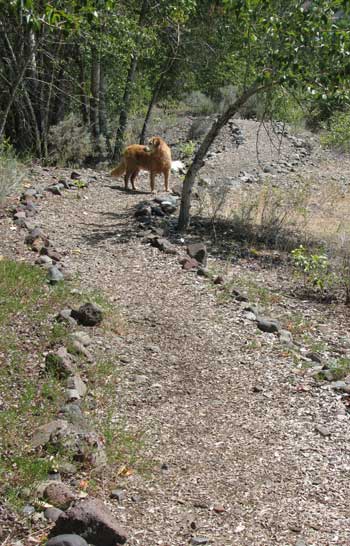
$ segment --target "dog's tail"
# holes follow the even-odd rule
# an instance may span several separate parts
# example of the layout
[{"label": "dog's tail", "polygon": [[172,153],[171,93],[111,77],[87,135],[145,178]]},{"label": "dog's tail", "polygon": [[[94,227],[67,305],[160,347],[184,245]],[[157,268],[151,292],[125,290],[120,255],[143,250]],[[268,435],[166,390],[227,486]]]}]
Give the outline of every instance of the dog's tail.
[{"label": "dog's tail", "polygon": [[123,158],[119,165],[112,170],[110,174],[115,177],[121,176],[126,170],[126,166],[125,161]]}]

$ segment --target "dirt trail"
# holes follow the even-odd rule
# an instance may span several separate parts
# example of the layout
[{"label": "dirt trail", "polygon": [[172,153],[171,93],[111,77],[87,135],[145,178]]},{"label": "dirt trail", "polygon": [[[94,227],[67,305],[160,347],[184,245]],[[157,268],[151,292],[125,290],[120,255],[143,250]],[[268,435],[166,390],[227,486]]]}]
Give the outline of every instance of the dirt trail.
[{"label": "dirt trail", "polygon": [[[133,546],[182,546],[190,543],[229,546],[350,545],[350,512],[348,498],[348,482],[350,469],[349,430],[347,418],[339,414],[339,401],[329,389],[307,388],[301,391],[292,371],[293,363],[272,334],[258,335],[255,324],[244,319],[238,303],[219,305],[207,282],[192,274],[182,272],[176,257],[166,255],[142,243],[135,230],[132,209],[146,194],[126,194],[110,179],[102,177],[92,185],[79,202],[75,198],[48,196],[40,209],[39,222],[56,246],[67,251],[65,263],[70,272],[78,273],[83,287],[102,288],[115,303],[123,309],[128,323],[128,331],[125,336],[116,337],[105,346],[106,358],[112,359],[123,354],[125,362],[115,392],[115,411],[117,419],[126,423],[129,430],[144,432],[144,459],[156,461],[151,472],[130,476],[117,485],[126,490],[126,500],[117,507],[117,515],[130,531],[129,544]],[[314,430],[316,425],[323,425],[331,430],[331,436],[326,438]],[[141,187],[148,188],[147,180],[143,177]]]}]

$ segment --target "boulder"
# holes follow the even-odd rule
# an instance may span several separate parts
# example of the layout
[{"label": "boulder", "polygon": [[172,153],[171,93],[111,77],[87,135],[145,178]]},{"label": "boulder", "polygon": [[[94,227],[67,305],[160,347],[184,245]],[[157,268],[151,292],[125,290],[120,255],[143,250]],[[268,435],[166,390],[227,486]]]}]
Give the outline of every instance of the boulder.
[{"label": "boulder", "polygon": [[88,498],[77,502],[75,506],[60,516],[50,534],[50,538],[65,533],[77,533],[89,543],[95,546],[115,546],[123,544],[127,541],[127,536],[126,532],[118,523],[111,512],[100,500],[92,498]]},{"label": "boulder", "polygon": [[72,502],[76,499],[76,494],[71,490],[69,486],[61,482],[53,482],[48,485],[45,489],[43,495],[46,500],[55,507],[59,508],[64,510],[68,508]]},{"label": "boulder", "polygon": [[203,243],[195,243],[188,245],[187,250],[187,251],[190,257],[196,259],[202,266],[206,267],[207,263],[207,249],[205,244]]},{"label": "boulder", "polygon": [[85,540],[85,539],[75,534],[63,534],[65,535],[60,535],[50,539],[46,544],[46,546],[88,546],[88,544]]},{"label": "boulder", "polygon": [[92,303],[88,303],[81,305],[78,310],[71,310],[71,315],[78,323],[84,326],[95,326],[101,323],[103,318],[103,314],[101,308]]}]

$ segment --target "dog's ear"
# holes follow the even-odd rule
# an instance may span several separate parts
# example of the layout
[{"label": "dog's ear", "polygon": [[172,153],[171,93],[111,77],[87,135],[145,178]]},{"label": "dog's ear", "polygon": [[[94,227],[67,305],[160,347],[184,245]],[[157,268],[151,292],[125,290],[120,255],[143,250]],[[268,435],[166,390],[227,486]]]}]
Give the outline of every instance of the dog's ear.
[{"label": "dog's ear", "polygon": [[160,138],[158,137],[154,137],[153,140],[153,144],[156,148],[157,147],[160,145]]}]

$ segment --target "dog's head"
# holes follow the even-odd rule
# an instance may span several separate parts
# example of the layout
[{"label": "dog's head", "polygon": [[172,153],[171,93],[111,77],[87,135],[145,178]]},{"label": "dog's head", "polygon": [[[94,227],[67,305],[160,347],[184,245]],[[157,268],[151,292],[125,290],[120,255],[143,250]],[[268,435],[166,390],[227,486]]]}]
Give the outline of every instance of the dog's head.
[{"label": "dog's head", "polygon": [[151,137],[148,142],[148,146],[151,150],[152,151],[156,150],[160,145],[162,141],[163,140],[159,137]]}]

